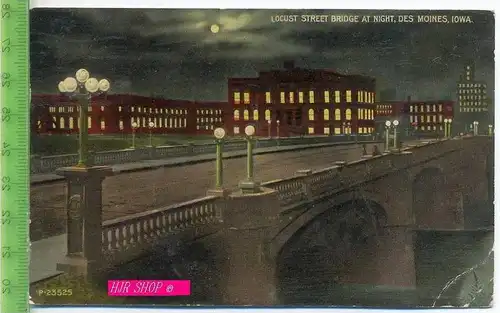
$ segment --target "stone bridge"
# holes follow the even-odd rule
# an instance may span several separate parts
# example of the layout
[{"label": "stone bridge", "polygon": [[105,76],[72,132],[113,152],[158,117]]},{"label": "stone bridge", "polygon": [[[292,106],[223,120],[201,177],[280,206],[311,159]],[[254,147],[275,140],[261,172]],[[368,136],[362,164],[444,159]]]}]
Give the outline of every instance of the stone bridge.
[{"label": "stone bridge", "polygon": [[[96,209],[83,211],[83,221],[74,226],[74,218],[68,214],[68,259],[57,266],[62,270],[82,272],[92,276],[138,258],[149,255],[158,249],[168,250],[171,255],[180,254],[189,242],[202,241],[213,248],[223,261],[218,269],[224,276],[222,287],[226,304],[273,304],[277,278],[277,266],[290,243],[307,226],[329,214],[335,214],[335,223],[328,225],[332,240],[350,254],[350,265],[337,264],[341,270],[337,281],[347,284],[365,284],[412,289],[417,288],[414,249],[415,233],[428,230],[453,231],[493,228],[493,141],[491,137],[469,137],[428,142],[379,156],[368,156],[356,162],[339,162],[331,167],[313,172],[305,169],[288,178],[263,183],[259,192],[249,194],[238,192],[219,196],[215,195],[102,223],[98,213],[98,203],[88,204],[84,194],[81,202]],[[97,187],[108,173],[105,168],[95,168],[93,185]],[[73,174],[67,179],[81,179],[81,175]],[[86,229],[83,243],[80,229]]]}]

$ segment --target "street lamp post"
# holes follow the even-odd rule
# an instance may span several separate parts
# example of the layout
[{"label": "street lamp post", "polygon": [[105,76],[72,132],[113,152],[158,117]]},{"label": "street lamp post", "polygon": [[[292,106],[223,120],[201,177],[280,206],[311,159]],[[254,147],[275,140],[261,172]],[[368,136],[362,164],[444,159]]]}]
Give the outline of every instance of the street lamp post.
[{"label": "street lamp post", "polygon": [[67,77],[57,85],[60,92],[77,99],[80,105],[79,116],[79,157],[77,166],[82,167],[87,167],[88,151],[87,140],[88,142],[88,130],[87,117],[89,104],[92,96],[101,93],[107,92],[110,88],[110,82],[106,79],[101,79],[99,82],[97,79],[90,77],[90,73],[85,69],[79,69],[76,73],[75,77]]},{"label": "street lamp post", "polygon": [[259,190],[259,184],[254,181],[254,175],[253,152],[253,137],[255,133],[255,128],[252,124],[245,127],[245,131],[247,144],[247,165],[246,163],[247,171],[247,175],[246,179],[239,184],[240,187],[243,193],[253,193]]},{"label": "street lamp post", "polygon": [[385,124],[385,138],[386,136],[385,145],[385,151],[383,152],[388,153],[389,151],[389,134],[391,123],[391,121],[386,121]]},{"label": "street lamp post", "polygon": [[268,138],[271,138],[271,121],[270,119],[267,121],[268,125]]},{"label": "street lamp post", "polygon": [[399,121],[398,120],[394,120],[392,123],[394,128],[394,140],[393,145],[394,149],[398,149],[397,134],[397,128],[399,124]]},{"label": "street lamp post", "polygon": [[277,137],[279,140],[280,134],[280,120],[278,120],[276,121],[277,125],[276,124],[277,131]]},{"label": "street lamp post", "polygon": [[489,124],[491,125],[488,125],[488,135],[491,136],[493,135],[493,125]]},{"label": "street lamp post", "polygon": [[451,136],[451,127],[452,119],[450,118],[447,119],[444,119],[445,127],[444,131],[445,135],[444,134],[445,138],[450,138]]},{"label": "street lamp post", "polygon": [[152,147],[153,147],[152,140],[152,131],[155,125],[154,122],[150,121],[148,125],[149,127],[149,146]]},{"label": "street lamp post", "polygon": [[215,141],[216,145],[216,185],[215,183],[216,190],[221,190],[223,185],[223,172],[222,155],[223,151],[222,150],[223,140],[225,136],[225,130],[222,128],[216,128],[214,131],[214,135],[216,139]]},{"label": "street lamp post", "polygon": [[475,121],[473,122],[474,128],[473,127],[474,136],[476,136],[478,135],[478,126],[479,122],[478,121]]},{"label": "street lamp post", "polygon": [[138,128],[138,124],[135,122],[133,122],[131,126],[132,126],[132,149],[135,149],[135,143],[136,129]]}]

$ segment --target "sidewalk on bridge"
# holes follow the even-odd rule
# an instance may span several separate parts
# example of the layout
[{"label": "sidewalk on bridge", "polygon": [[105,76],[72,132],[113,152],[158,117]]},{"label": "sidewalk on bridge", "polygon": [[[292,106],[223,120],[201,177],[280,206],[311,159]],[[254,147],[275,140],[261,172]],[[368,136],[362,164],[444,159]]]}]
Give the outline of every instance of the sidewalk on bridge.
[{"label": "sidewalk on bridge", "polygon": [[53,277],[62,273],[61,271],[57,271],[56,267],[57,263],[62,262],[65,258],[67,250],[67,237],[66,233],[61,235],[55,236],[40,240],[31,243],[30,250],[30,283],[36,282]]},{"label": "sidewalk on bridge", "polygon": [[[114,174],[132,172],[165,167],[170,167],[182,165],[187,165],[211,161],[215,160],[215,153],[190,156],[164,159],[148,160],[112,165]],[[327,143],[289,146],[258,148],[254,149],[254,154],[264,154],[282,152],[303,150],[307,149],[342,145],[355,144],[355,142],[338,142],[336,143]],[[60,181],[64,180],[64,178],[54,173],[45,173],[43,174],[35,174],[31,175],[31,185],[41,184]],[[246,155],[246,150],[239,151],[224,152],[223,159],[228,159],[242,157]]]}]

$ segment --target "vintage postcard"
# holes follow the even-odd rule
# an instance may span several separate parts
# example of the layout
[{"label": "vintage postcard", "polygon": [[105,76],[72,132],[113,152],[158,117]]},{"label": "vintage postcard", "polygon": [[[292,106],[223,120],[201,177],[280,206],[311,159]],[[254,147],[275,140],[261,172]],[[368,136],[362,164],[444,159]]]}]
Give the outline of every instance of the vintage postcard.
[{"label": "vintage postcard", "polygon": [[393,308],[430,307],[490,307],[493,290],[493,248],[494,14],[488,11],[258,10],[167,9],[38,9],[31,11],[31,226],[30,290],[32,301],[39,305],[89,304],[106,305],[168,305],[351,306]]}]

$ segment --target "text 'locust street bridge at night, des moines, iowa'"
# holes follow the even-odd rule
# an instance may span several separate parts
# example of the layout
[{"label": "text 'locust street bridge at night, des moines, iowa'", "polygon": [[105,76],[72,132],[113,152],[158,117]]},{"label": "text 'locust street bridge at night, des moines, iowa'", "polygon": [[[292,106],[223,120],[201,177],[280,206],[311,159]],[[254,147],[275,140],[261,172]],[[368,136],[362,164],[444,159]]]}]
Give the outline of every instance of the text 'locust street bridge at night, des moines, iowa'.
[{"label": "text 'locust street bridge at night, des moines, iowa'", "polygon": [[[287,138],[278,146],[274,140],[251,140],[227,143],[222,158],[221,143],[161,151],[123,152],[114,156],[93,155],[93,167],[71,167],[73,160],[37,160],[39,168],[33,168],[31,199],[31,288],[43,286],[92,284],[98,291],[100,282],[134,263],[162,254],[161,267],[173,260],[185,260],[173,271],[193,282],[193,303],[270,305],[283,303],[277,291],[283,282],[317,264],[308,260],[297,261],[301,248],[298,240],[313,226],[316,240],[326,247],[322,253],[329,256],[329,267],[336,269],[330,280],[359,300],[353,303],[338,296],[340,304],[374,305],[370,297],[355,293],[360,288],[381,298],[383,294],[405,293],[405,300],[387,300],[381,305],[427,305],[440,304],[461,304],[466,283],[459,281],[441,295],[443,288],[450,279],[487,259],[491,246],[485,245],[484,252],[467,253],[467,246],[455,247],[453,252],[465,254],[456,270],[438,275],[429,268],[446,268],[446,264],[435,256],[423,266],[421,260],[427,249],[421,242],[427,236],[454,238],[469,237],[478,242],[489,242],[493,226],[493,141],[491,136],[469,136],[425,141],[415,140],[373,155],[374,146],[383,151],[383,145],[368,138],[356,142],[330,143],[328,137]],[[489,279],[478,269],[472,274],[487,283]],[[54,300],[33,295],[35,303],[46,303]],[[196,293],[211,290],[204,300],[196,300]],[[194,256],[195,247],[201,245],[205,254]],[[60,299],[61,303],[72,303],[70,298]],[[151,261],[147,267],[154,268],[156,263]]]}]

